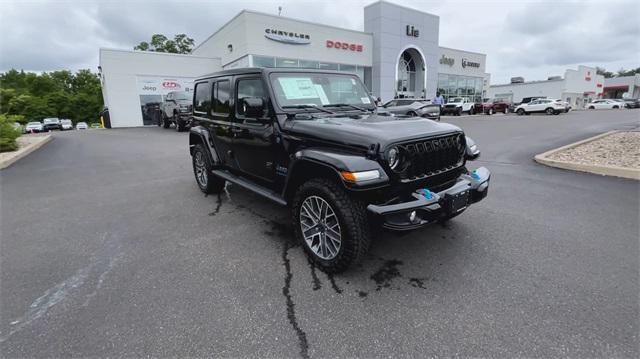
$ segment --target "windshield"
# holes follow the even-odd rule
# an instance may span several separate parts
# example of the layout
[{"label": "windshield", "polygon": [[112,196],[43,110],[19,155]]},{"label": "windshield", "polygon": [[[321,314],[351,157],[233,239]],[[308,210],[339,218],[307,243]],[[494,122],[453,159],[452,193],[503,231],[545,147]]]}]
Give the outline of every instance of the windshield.
[{"label": "windshield", "polygon": [[274,92],[276,101],[281,108],[292,106],[329,106],[337,104],[344,104],[367,108],[373,108],[373,103],[364,86],[357,77],[351,75],[311,73],[273,73],[270,77],[271,84]]},{"label": "windshield", "polygon": [[61,123],[64,124],[70,124],[73,122],[70,120],[62,120]]},{"label": "windshield", "polygon": [[31,126],[35,126],[40,125],[40,122],[30,122],[26,125]]},{"label": "windshield", "polygon": [[458,97],[450,99],[450,101],[448,102],[452,103],[459,102],[463,102],[463,99]]},{"label": "windshield", "polygon": [[44,123],[51,123],[56,122],[59,120],[56,118],[46,118],[45,120],[44,118]]},{"label": "windshield", "polygon": [[185,92],[176,92],[174,95],[176,100],[189,100],[192,98]]}]

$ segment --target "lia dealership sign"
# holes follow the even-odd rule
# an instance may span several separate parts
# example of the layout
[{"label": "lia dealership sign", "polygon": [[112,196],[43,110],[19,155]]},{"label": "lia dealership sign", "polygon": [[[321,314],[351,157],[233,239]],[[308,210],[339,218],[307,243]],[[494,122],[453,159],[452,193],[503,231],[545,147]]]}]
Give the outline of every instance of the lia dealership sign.
[{"label": "lia dealership sign", "polygon": [[275,29],[267,28],[265,31],[265,37],[271,40],[284,43],[298,45],[303,45],[311,43],[309,35],[300,33],[284,31]]}]

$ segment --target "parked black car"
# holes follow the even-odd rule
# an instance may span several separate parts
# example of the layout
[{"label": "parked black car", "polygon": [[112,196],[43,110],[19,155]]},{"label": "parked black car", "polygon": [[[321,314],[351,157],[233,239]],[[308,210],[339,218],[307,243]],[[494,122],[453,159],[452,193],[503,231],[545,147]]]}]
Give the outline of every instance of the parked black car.
[{"label": "parked black car", "polygon": [[478,148],[458,127],[422,118],[377,113],[373,100],[358,77],[348,73],[301,69],[245,69],[222,71],[196,80],[192,126],[189,140],[193,169],[198,186],[204,193],[219,193],[228,181],[248,189],[277,203],[291,207],[295,235],[312,260],[321,268],[330,272],[342,271],[365,256],[370,242],[370,225],[377,225],[394,230],[408,230],[451,219],[487,195],[491,173],[484,166],[474,171],[467,170],[466,161],[479,156]]}]

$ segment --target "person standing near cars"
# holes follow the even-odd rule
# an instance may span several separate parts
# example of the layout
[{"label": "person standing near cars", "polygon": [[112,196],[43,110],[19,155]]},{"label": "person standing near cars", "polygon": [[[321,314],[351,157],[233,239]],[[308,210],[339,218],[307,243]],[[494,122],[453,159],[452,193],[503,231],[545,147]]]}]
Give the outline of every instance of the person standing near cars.
[{"label": "person standing near cars", "polygon": [[432,103],[441,106],[444,104],[444,99],[442,95],[438,92],[437,91],[436,95],[433,100]]}]

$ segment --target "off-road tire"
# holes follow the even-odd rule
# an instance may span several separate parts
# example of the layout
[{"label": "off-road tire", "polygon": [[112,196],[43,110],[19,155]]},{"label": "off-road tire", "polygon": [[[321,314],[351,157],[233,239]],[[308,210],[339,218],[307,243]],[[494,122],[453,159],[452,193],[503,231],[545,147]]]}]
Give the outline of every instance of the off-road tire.
[{"label": "off-road tire", "polygon": [[[208,194],[216,194],[221,192],[225,186],[225,180],[216,176],[211,173],[212,166],[202,144],[197,144],[194,148],[192,156],[192,162],[195,179],[198,186],[203,193]],[[205,172],[202,174],[205,176],[203,180],[199,178],[199,174],[197,169],[198,165],[198,156],[201,156],[204,163]]]},{"label": "off-road tire", "polygon": [[[301,244],[310,259],[322,270],[329,273],[341,272],[363,259],[369,248],[370,242],[369,226],[365,204],[349,196],[345,189],[335,181],[327,179],[318,178],[304,182],[297,190],[292,201],[292,219],[295,237]],[[330,205],[338,218],[341,232],[341,245],[337,255],[332,260],[325,260],[317,256],[308,246],[302,234],[300,222],[300,212],[303,201],[310,196],[319,196]]]},{"label": "off-road tire", "polygon": [[173,118],[175,126],[175,130],[178,132],[182,132],[185,128],[184,123],[185,122],[181,120],[177,113],[174,113]]}]

